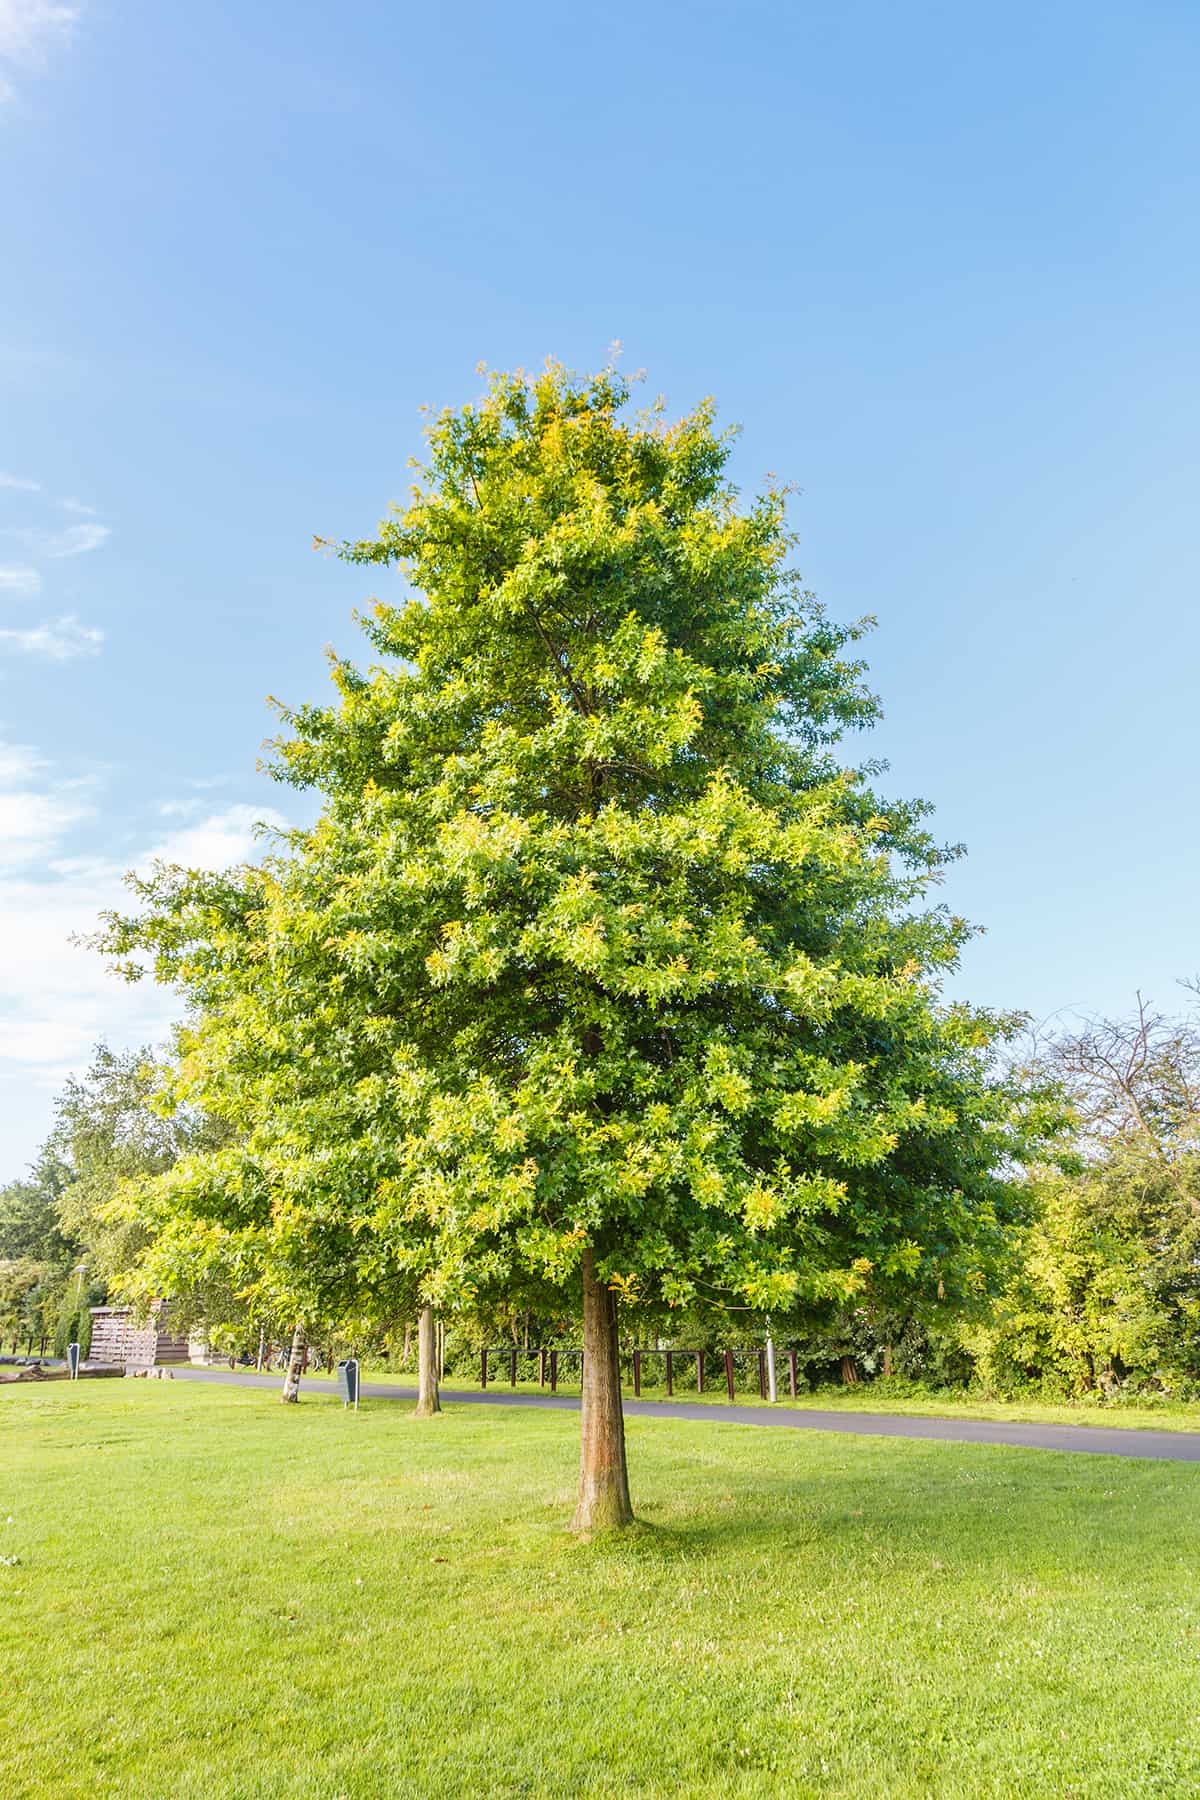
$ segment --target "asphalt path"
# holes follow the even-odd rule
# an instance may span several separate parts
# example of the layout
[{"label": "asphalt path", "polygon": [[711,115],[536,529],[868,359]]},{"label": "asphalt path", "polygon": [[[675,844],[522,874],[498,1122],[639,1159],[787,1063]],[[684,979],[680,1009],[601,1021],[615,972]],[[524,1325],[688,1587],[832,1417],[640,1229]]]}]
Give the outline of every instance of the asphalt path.
[{"label": "asphalt path", "polygon": [[[812,1409],[751,1407],[717,1403],[660,1402],[626,1399],[623,1406],[627,1415],[868,1436],[993,1445],[1161,1460],[1200,1462],[1200,1433],[1121,1428],[1005,1422],[922,1415],[892,1415]],[[579,1398],[499,1390],[441,1388],[441,1396],[448,1402],[578,1412]],[[272,1390],[280,1388],[280,1376],[175,1366],[174,1378]],[[363,1383],[361,1399],[416,1400],[415,1387]],[[337,1393],[331,1382],[312,1383],[312,1392]]]}]

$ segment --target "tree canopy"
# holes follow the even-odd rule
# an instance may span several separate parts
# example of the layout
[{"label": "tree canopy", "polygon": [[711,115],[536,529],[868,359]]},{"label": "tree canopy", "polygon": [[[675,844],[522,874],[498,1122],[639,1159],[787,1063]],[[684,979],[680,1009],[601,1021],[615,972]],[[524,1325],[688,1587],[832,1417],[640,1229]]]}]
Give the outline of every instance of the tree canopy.
[{"label": "tree canopy", "polygon": [[376,603],[364,625],[379,665],[333,661],[334,704],[285,710],[276,773],[324,796],[320,820],[256,866],[222,879],[164,870],[139,886],[142,910],[110,924],[104,941],[122,959],[182,985],[195,1009],[180,1068],[180,1092],[231,1124],[226,1148],[181,1161],[164,1182],[223,1231],[262,1230],[320,1290],[398,1284],[451,1311],[503,1296],[557,1307],[593,1273],[598,1292],[650,1310],[705,1306],[770,1310],[910,1287],[943,1293],[980,1287],[1014,1201],[1008,1174],[1045,1121],[993,1072],[992,1050],[1014,1021],[940,997],[970,929],[929,896],[950,855],[928,835],[923,804],[882,800],[871,769],[847,766],[840,739],[878,715],[853,649],[861,628],[833,625],[792,570],[782,490],[743,504],[727,475],[731,443],[707,404],[672,424],[658,406],[633,415],[627,382],[611,368],[583,380],[552,364],[541,376],[496,375],[482,401],[439,415],[411,503],[343,555],[402,574],[408,592]]}]

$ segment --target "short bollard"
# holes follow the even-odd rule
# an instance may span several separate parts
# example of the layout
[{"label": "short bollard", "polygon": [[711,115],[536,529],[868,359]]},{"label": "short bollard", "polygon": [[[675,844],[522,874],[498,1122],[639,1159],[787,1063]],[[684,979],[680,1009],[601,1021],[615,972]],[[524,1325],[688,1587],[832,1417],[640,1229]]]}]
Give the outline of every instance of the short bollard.
[{"label": "short bollard", "polygon": [[80,1342],[72,1341],[67,1346],[67,1357],[70,1379],[74,1380],[78,1379],[80,1360]]},{"label": "short bollard", "polygon": [[352,1406],[358,1411],[359,1399],[359,1362],[357,1358],[350,1358],[337,1363],[337,1373],[338,1387],[345,1407]]}]

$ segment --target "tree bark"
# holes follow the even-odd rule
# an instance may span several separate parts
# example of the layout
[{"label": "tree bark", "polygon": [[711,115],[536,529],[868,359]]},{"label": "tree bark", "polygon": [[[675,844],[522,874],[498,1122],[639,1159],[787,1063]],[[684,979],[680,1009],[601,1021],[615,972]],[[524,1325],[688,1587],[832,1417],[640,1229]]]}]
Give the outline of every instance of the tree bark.
[{"label": "tree bark", "polygon": [[438,1389],[435,1324],[432,1307],[426,1304],[420,1311],[418,1329],[418,1397],[416,1411],[417,1417],[430,1417],[441,1411]]},{"label": "tree bark", "polygon": [[580,1482],[572,1529],[579,1532],[630,1525],[633,1520],[628,1484],[620,1378],[616,1295],[596,1278],[593,1251],[590,1247],[583,1253],[583,1354]]},{"label": "tree bark", "polygon": [[288,1364],[281,1396],[282,1403],[297,1403],[301,1377],[304,1366],[307,1343],[305,1326],[298,1322],[294,1327]]}]

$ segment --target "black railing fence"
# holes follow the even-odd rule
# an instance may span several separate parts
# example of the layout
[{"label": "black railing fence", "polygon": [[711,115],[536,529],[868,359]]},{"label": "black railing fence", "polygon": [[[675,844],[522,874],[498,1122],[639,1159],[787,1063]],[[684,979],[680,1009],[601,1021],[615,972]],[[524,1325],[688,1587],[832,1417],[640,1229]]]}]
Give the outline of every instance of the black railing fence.
[{"label": "black railing fence", "polygon": [[[722,1373],[729,1403],[734,1403],[739,1382],[745,1392],[747,1362],[751,1367],[753,1388],[764,1401],[769,1395],[768,1351],[762,1345],[713,1351],[685,1349],[629,1348],[620,1351],[622,1377],[628,1372],[634,1396],[640,1398],[644,1378],[662,1381],[667,1396],[674,1396],[678,1384],[702,1396],[715,1363]],[[536,1380],[539,1387],[555,1392],[568,1369],[581,1383],[584,1351],[580,1348],[565,1347],[527,1351],[508,1346],[484,1347],[480,1352],[480,1384],[482,1388],[506,1377],[514,1389],[520,1380]],[[777,1351],[777,1380],[780,1360],[785,1365],[790,1398],[797,1395],[798,1366],[796,1350]]]},{"label": "black railing fence", "polygon": [[[630,1382],[635,1398],[641,1395],[644,1378],[673,1397],[679,1387],[703,1396],[715,1369],[723,1376],[728,1402],[734,1403],[739,1385],[744,1393],[748,1385],[763,1399],[769,1398],[767,1351],[762,1345],[711,1351],[696,1349],[624,1348],[620,1354],[622,1377]],[[480,1385],[484,1388],[506,1377],[514,1389],[519,1380],[536,1381],[539,1387],[557,1393],[561,1379],[573,1377],[573,1384],[582,1382],[583,1350],[570,1346],[525,1351],[508,1345],[483,1348],[480,1353]],[[49,1337],[0,1337],[0,1355],[18,1356],[46,1358]],[[289,1345],[266,1340],[256,1361],[260,1370],[285,1367]],[[777,1378],[786,1369],[787,1388],[793,1399],[797,1393],[798,1368],[796,1350],[777,1351]],[[335,1349],[306,1345],[303,1368],[334,1368]]]}]

